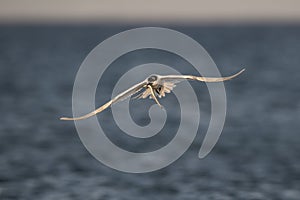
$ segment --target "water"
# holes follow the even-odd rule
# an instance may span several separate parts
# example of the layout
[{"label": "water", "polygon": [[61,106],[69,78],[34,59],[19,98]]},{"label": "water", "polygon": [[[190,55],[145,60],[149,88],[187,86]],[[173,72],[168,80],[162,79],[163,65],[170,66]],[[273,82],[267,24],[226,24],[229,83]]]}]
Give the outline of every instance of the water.
[{"label": "water", "polygon": [[[247,72],[235,80],[225,83],[228,101],[228,112],[224,130],[216,146],[206,159],[198,160],[197,154],[209,121],[210,103],[206,85],[192,83],[198,95],[201,112],[201,125],[196,139],[187,153],[172,165],[159,171],[146,174],[125,174],[106,167],[93,158],[80,142],[73,123],[62,122],[57,119],[63,115],[71,114],[72,85],[77,71],[82,61],[91,49],[106,38],[131,27],[98,25],[82,26],[7,26],[1,25],[0,30],[0,88],[1,92],[0,157],[0,199],[153,199],[297,199],[300,195],[300,154],[299,119],[300,114],[298,84],[300,77],[299,63],[300,41],[300,26],[209,26],[171,27],[192,37],[203,45],[218,65],[222,74],[228,75],[245,67]],[[111,121],[111,111],[107,110],[99,119],[111,133],[110,139],[119,145],[130,150],[143,151],[159,148],[167,143],[173,137],[172,133],[176,128],[179,114],[177,109],[170,108],[168,112],[173,116],[168,122],[163,133],[148,141],[134,140],[121,133]],[[143,62],[158,61],[171,65],[186,65],[185,61],[175,58],[162,52],[152,51],[144,51],[135,53],[118,61],[115,65],[132,67]],[[147,108],[154,102],[146,100],[142,102],[132,102],[133,119],[139,124],[144,125],[149,123]],[[104,95],[97,94],[98,105],[107,100],[110,96],[114,79],[104,79],[101,89]],[[176,107],[176,100],[171,96],[162,100],[162,104]],[[111,72],[117,76],[121,75],[119,70],[111,68]],[[189,67],[186,72],[194,73]]]}]

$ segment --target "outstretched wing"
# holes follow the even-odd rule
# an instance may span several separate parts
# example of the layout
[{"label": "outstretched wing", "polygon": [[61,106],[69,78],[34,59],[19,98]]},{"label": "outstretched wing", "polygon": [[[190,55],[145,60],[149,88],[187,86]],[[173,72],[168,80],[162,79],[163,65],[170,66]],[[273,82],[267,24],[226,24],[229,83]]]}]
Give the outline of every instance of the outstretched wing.
[{"label": "outstretched wing", "polygon": [[217,78],[211,77],[200,77],[189,75],[175,75],[159,76],[160,83],[160,87],[159,87],[154,91],[156,91],[158,96],[160,97],[164,97],[166,93],[170,93],[176,86],[175,84],[183,80],[189,79],[190,80],[196,80],[206,82],[219,82],[229,80],[237,76],[242,73],[245,69],[244,69],[239,72],[231,76],[225,77],[215,77]]},{"label": "outstretched wing", "polygon": [[87,114],[80,117],[71,118],[65,117],[60,118],[60,120],[80,120],[88,118],[97,114],[101,112],[110,106],[114,103],[124,100],[129,97],[141,90],[142,88],[146,86],[147,82],[146,80],[135,85],[123,92],[118,95],[108,102],[103,105],[97,109]]},{"label": "outstretched wing", "polygon": [[137,95],[132,98],[133,99],[144,99],[148,97],[150,94],[150,99],[151,97],[151,91],[149,87],[147,87],[144,91]]},{"label": "outstretched wing", "polygon": [[246,69],[242,69],[242,70],[235,74],[231,76],[225,77],[201,77],[189,75],[174,75],[160,76],[161,81],[180,81],[185,79],[194,80],[205,82],[219,82],[226,81],[232,79],[237,76],[241,74]]}]

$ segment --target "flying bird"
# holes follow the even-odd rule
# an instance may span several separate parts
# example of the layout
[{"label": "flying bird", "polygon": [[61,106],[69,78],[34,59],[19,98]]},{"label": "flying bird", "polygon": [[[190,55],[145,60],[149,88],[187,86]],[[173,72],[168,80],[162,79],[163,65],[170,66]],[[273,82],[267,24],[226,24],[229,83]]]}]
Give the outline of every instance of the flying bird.
[{"label": "flying bird", "polygon": [[61,117],[60,120],[80,120],[88,118],[97,114],[109,107],[113,104],[121,101],[139,92],[143,89],[145,90],[133,98],[144,99],[148,97],[152,99],[162,108],[163,108],[159,102],[157,98],[158,97],[160,98],[165,97],[166,93],[170,93],[174,88],[176,83],[185,80],[195,80],[203,82],[220,82],[229,80],[241,74],[246,69],[244,69],[231,76],[225,77],[201,77],[190,75],[157,75],[155,74],[151,75],[143,81],[131,87],[125,91],[119,94],[115,97],[100,107],[93,111],[85,115],[78,117],[71,118],[65,117]]}]

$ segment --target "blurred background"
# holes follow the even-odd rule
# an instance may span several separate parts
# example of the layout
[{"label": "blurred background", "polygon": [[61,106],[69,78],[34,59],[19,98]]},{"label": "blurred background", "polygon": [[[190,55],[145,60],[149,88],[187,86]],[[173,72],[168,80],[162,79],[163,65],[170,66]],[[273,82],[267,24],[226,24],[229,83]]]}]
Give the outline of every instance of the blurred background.
[{"label": "blurred background", "polygon": [[[300,78],[300,1],[295,0],[209,1],[188,1],[154,0],[150,2],[131,0],[120,1],[96,0],[81,1],[77,0],[22,0],[0,0],[0,106],[1,110],[0,137],[0,200],[17,199],[89,199],[93,200],[104,199],[179,199],[300,199],[300,151],[299,122],[300,118],[299,87],[297,82]],[[73,123],[58,121],[59,116],[72,114],[71,103],[73,82],[80,65],[86,56],[94,47],[107,38],[122,31],[143,26],[157,26],[169,28],[179,31],[198,41],[208,52],[214,60],[223,75],[229,75],[245,67],[247,71],[235,80],[225,83],[228,105],[227,117],[222,135],[214,149],[205,159],[199,160],[197,155],[210,119],[210,98],[205,84],[191,83],[197,93],[201,110],[201,124],[196,139],[187,152],[178,160],[171,165],[161,170],[145,174],[128,174],[116,171],[105,166],[92,157],[81,143]],[[142,50],[123,56],[111,65],[110,72],[115,78],[107,78],[102,82],[101,91],[97,93],[96,102],[100,105],[109,99],[117,77],[122,76],[117,68],[124,67],[131,68],[139,64],[155,62],[178,67],[186,65],[184,73],[194,73],[192,67],[182,59],[161,51],[151,50]],[[165,133],[146,141],[135,140],[122,134],[113,121],[110,108],[97,117],[111,133],[110,140],[126,149],[143,151],[159,148],[170,141],[178,125],[176,101],[171,98],[162,100],[162,104],[170,106],[168,115],[173,116],[164,129]],[[147,108],[154,102],[146,100],[141,103],[132,103],[133,118],[139,124],[144,125],[149,123]]]}]

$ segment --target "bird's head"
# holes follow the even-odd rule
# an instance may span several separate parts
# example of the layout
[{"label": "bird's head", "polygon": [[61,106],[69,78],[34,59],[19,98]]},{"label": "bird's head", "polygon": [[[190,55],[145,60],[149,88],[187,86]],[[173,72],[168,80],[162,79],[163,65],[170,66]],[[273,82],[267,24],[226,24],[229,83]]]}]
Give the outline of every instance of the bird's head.
[{"label": "bird's head", "polygon": [[148,83],[152,85],[157,83],[158,79],[158,76],[154,74],[150,75],[147,79]]}]

